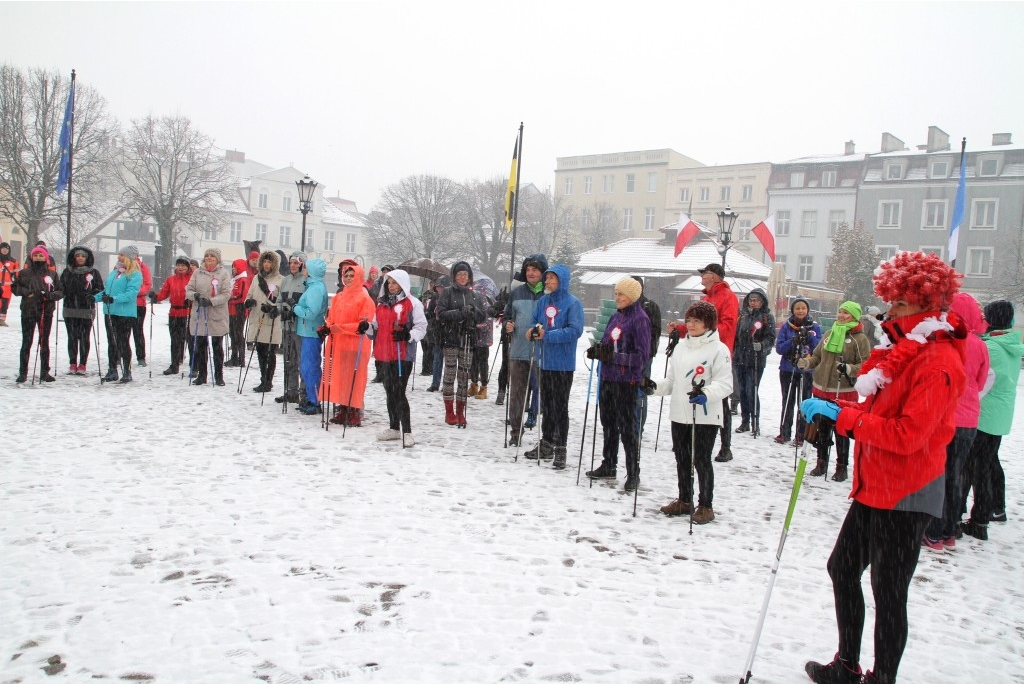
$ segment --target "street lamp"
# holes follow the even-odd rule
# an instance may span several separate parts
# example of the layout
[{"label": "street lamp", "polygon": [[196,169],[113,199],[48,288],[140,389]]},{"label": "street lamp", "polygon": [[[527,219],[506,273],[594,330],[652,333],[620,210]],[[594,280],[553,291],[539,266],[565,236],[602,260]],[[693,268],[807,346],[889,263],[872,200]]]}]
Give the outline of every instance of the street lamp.
[{"label": "street lamp", "polygon": [[307,175],[304,178],[296,182],[299,198],[299,210],[302,214],[302,221],[300,250],[306,250],[306,245],[305,241],[306,233],[306,216],[311,210],[311,204],[314,192],[318,184]]},{"label": "street lamp", "polygon": [[727,205],[726,209],[717,213],[719,224],[719,236],[721,245],[718,249],[722,256],[722,266],[724,269],[726,262],[726,255],[732,244],[732,234],[734,226],[739,214],[733,210]]}]

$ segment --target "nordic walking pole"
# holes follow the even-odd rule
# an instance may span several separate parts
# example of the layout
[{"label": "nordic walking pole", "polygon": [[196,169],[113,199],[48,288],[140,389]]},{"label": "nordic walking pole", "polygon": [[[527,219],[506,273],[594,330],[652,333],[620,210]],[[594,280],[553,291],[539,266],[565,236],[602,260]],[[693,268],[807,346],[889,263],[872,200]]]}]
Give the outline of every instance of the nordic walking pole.
[{"label": "nordic walking pole", "polygon": [[[601,378],[602,362],[598,360],[597,365],[597,374],[598,378],[596,406],[592,436],[591,471],[591,473],[594,469],[596,453],[596,430],[600,415]],[[593,487],[594,477],[589,477],[589,487]]]},{"label": "nordic walking pole", "polygon": [[36,379],[36,371],[38,358],[42,344],[42,339],[44,326],[45,306],[45,300],[41,300],[40,317],[38,327],[38,338],[36,348],[33,356],[32,379],[30,385],[34,387]]},{"label": "nordic walking pole", "polygon": [[523,427],[523,419],[526,414],[529,403],[529,386],[534,364],[536,349],[536,338],[532,337],[532,333],[536,328],[531,329],[531,342],[530,361],[526,378],[526,389],[523,395],[523,407],[520,418],[519,436],[518,436],[514,461],[517,462],[524,432]]},{"label": "nordic walking pole", "polygon": [[[198,340],[199,318],[200,308],[198,304],[198,294],[196,300],[196,330],[193,336],[193,341],[191,351],[189,369],[189,380],[188,385],[191,386],[195,373],[195,361],[198,351]],[[191,319],[191,307],[190,309],[189,319]]]},{"label": "nordic walking pole", "polygon": [[637,415],[636,419],[638,431],[637,433],[635,473],[637,480],[637,486],[634,490],[633,516],[635,519],[638,498],[640,467],[640,457],[641,453],[643,425],[642,421],[643,415],[643,405],[645,405],[647,396],[644,390],[638,390],[640,403],[636,405],[634,410]]},{"label": "nordic walking pole", "polygon": [[[152,350],[153,348],[153,319],[155,315],[154,305],[152,301],[150,303],[150,330],[149,335],[150,357],[150,362],[154,361],[153,360]],[[152,363],[150,363],[149,374],[149,379],[152,380]]]},{"label": "nordic walking pole", "polygon": [[[241,394],[254,353],[256,349],[256,342],[258,341],[259,335],[265,315],[262,311],[258,321],[257,330],[254,339],[254,343],[244,370],[240,367],[239,374],[239,380],[237,389],[237,393]],[[248,316],[247,318],[247,324],[248,322]],[[247,326],[246,327],[246,333],[247,331]]]},{"label": "nordic walking pole", "polygon": [[[664,396],[662,396],[660,400],[659,412],[655,440],[655,446],[654,451],[657,452],[661,421],[664,404]],[[678,342],[678,337],[674,343],[670,336],[670,342],[666,349],[666,356],[664,376],[667,377],[667,372],[670,359],[674,351],[675,344]]]},{"label": "nordic walking pole", "polygon": [[[696,417],[696,403],[692,403],[691,442],[690,460],[691,462],[690,477],[691,485],[691,495],[689,525],[689,535],[693,534],[693,519],[696,507],[694,505],[695,498],[694,495],[697,485],[695,481],[695,460],[696,462],[695,447]],[[691,394],[701,392],[705,382],[702,378],[698,384],[695,377],[691,381]]]},{"label": "nordic walking pole", "polygon": [[752,676],[751,669],[768,608],[771,594],[777,576],[783,550],[791,523],[806,466],[807,452],[807,443],[805,442],[792,489],[786,517],[773,564],[768,585],[756,627],[750,651],[739,682],[742,684],[749,683]]},{"label": "nordic walking pole", "polygon": [[[276,320],[276,317],[272,317],[271,319],[270,338],[270,342],[268,344],[268,367],[269,365],[269,360],[275,359],[276,352],[274,351],[272,342]],[[261,393],[261,406],[264,405],[266,390]],[[262,387],[267,388],[265,382]],[[272,376],[269,381],[273,381]]]},{"label": "nordic walking pole", "polygon": [[580,450],[576,485],[578,486],[581,476],[583,452],[585,445],[585,441],[588,418],[592,384],[596,362],[589,365],[588,386],[586,398],[585,411],[582,434],[581,435],[581,445]]},{"label": "nordic walking pole", "polygon": [[[358,344],[356,357],[354,366],[352,382],[350,386],[350,390],[346,406],[346,412],[345,419],[343,423],[343,431],[342,438],[344,438],[349,421],[350,414],[354,408],[351,404],[354,393],[354,389],[361,359],[362,347],[365,334],[359,332],[358,339]],[[404,437],[403,442],[404,445]]]},{"label": "nordic walking pole", "polygon": [[100,340],[98,321],[98,317],[93,316],[92,326],[94,330],[96,343],[96,360],[98,372],[102,380],[103,373],[100,358],[102,354]]},{"label": "nordic walking pole", "polygon": [[[60,321],[59,316],[60,303],[55,301],[54,305],[53,326],[55,329],[55,335],[54,362],[51,370],[53,375],[57,375],[59,365],[56,361],[56,358],[59,354],[59,325]],[[47,347],[48,345],[48,339],[47,341]]]}]

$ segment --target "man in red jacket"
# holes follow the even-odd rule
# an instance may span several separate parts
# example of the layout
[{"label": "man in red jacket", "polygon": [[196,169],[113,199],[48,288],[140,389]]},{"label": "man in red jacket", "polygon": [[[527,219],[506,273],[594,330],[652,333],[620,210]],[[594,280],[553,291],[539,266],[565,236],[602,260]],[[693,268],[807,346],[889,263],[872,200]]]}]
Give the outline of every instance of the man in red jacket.
[{"label": "man in red jacket", "polygon": [[874,669],[864,676],[864,682],[894,683],[908,634],[907,602],[910,583],[918,561],[923,533],[931,518],[943,515],[946,446],[955,434],[955,409],[967,383],[964,368],[967,328],[956,314],[948,311],[963,277],[933,254],[904,251],[883,264],[874,277],[874,294],[890,304],[887,320],[881,324],[886,336],[862,366],[855,385],[864,402],[832,402],[815,397],[804,401],[800,408],[809,423],[820,415],[834,422],[836,433],[856,440],[851,504],[827,565],[833,586],[839,637],[838,653],[830,664],[808,662],[804,669],[815,683],[861,683],[859,660],[866,611],[860,576],[871,566],[871,586],[875,604]]},{"label": "man in red jacket", "polygon": [[[703,288],[705,294],[701,299],[714,305],[718,315],[717,328],[721,342],[725,344],[732,356],[739,313],[739,300],[725,279],[725,270],[720,264],[711,263],[699,271]],[[723,423],[721,433],[721,449],[715,458],[715,462],[727,462],[733,458],[731,450],[731,415],[728,397],[723,402]]]}]

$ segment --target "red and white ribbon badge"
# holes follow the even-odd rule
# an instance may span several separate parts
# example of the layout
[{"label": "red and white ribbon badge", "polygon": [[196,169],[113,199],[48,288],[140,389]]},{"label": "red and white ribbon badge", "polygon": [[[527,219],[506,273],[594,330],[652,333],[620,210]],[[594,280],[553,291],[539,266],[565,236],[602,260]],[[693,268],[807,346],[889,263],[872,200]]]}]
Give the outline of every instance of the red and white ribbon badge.
[{"label": "red and white ribbon badge", "polygon": [[217,292],[219,284],[219,279],[213,278],[211,281],[211,298],[217,296]]},{"label": "red and white ribbon badge", "polygon": [[557,307],[553,304],[549,304],[545,310],[545,315],[547,318],[549,323],[549,327],[554,328],[554,320],[559,311]]}]

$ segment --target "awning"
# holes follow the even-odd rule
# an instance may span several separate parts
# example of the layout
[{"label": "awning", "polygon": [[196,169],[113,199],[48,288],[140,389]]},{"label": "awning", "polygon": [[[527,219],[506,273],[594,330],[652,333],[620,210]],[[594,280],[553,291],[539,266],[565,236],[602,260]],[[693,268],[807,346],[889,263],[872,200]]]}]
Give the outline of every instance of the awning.
[{"label": "awning", "polygon": [[[742,278],[737,278],[728,276],[724,279],[730,286],[734,293],[738,295],[744,295],[750,292],[755,288],[759,288],[766,291],[767,287],[767,281],[754,279]],[[676,285],[670,294],[694,294],[703,292],[700,274],[690,276]]]}]

